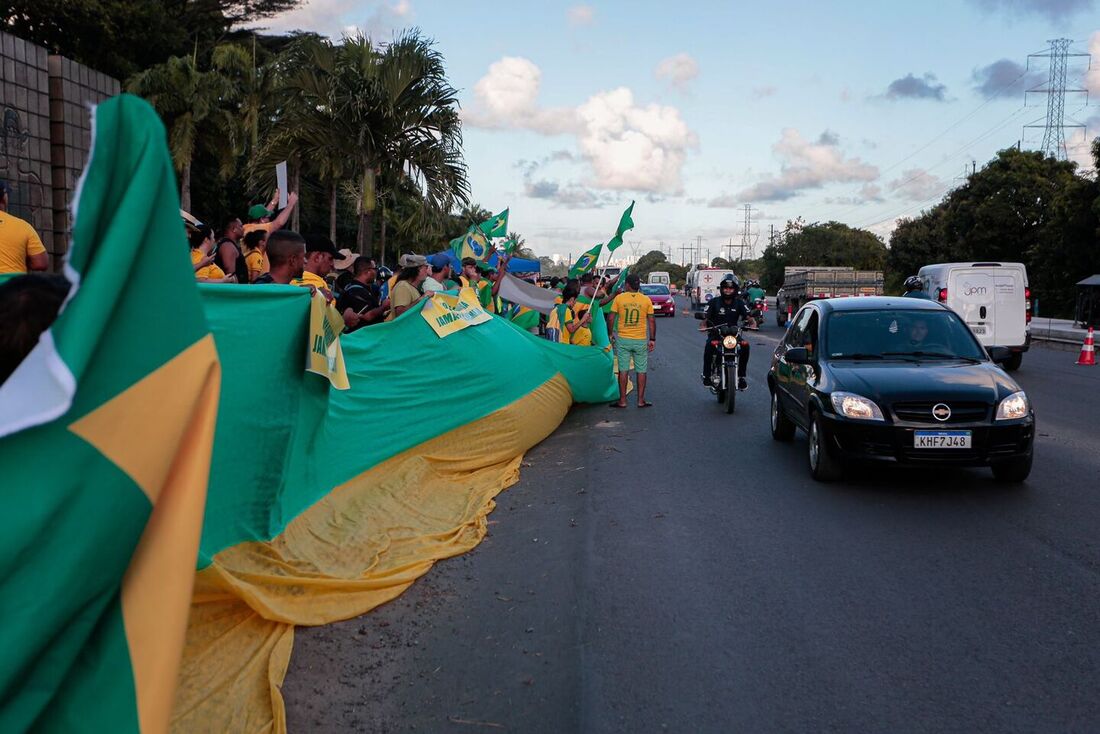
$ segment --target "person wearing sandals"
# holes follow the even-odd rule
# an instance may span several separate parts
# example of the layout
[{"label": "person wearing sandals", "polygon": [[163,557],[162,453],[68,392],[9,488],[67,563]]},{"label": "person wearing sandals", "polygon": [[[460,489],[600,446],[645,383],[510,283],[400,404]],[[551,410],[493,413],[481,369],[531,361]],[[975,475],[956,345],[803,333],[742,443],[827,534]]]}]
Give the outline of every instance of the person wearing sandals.
[{"label": "person wearing sandals", "polygon": [[648,297],[640,293],[640,277],[634,273],[626,277],[626,291],[616,296],[612,302],[608,319],[608,330],[615,346],[618,365],[619,400],[610,406],[618,408],[626,407],[627,384],[632,359],[638,383],[637,404],[641,409],[653,405],[645,400],[647,376],[648,354],[655,349],[656,335],[656,325],[652,303]]}]

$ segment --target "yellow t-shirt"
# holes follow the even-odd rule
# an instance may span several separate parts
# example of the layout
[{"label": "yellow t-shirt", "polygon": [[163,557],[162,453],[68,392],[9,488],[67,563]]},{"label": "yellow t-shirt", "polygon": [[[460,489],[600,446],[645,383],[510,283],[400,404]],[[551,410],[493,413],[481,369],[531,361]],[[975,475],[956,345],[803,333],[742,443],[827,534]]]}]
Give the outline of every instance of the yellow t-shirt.
[{"label": "yellow t-shirt", "polygon": [[252,250],[245,255],[245,261],[248,272],[249,282],[253,281],[267,271],[265,268],[266,258],[264,252],[257,250]]},{"label": "yellow t-shirt", "polygon": [[0,273],[27,273],[26,261],[29,256],[45,253],[45,249],[37,233],[29,223],[4,211],[0,211]]},{"label": "yellow t-shirt", "polygon": [[[210,264],[195,271],[194,275],[196,279],[204,278],[213,280],[225,278],[225,273],[217,264]],[[198,263],[205,257],[199,249],[193,248],[190,250],[191,256],[191,261],[193,265]]]},{"label": "yellow t-shirt", "polygon": [[390,309],[386,317],[385,321],[392,321],[396,316],[396,308],[404,306],[405,307],[411,306],[419,299],[421,295],[417,289],[409,281],[405,280],[396,283],[390,290]]},{"label": "yellow t-shirt", "polygon": [[270,235],[275,229],[274,223],[270,222],[260,222],[256,223],[248,223],[243,225],[243,233],[246,235],[252,231],[261,230],[265,231]]},{"label": "yellow t-shirt", "polygon": [[290,284],[303,287],[313,286],[319,290],[324,289],[321,295],[327,294],[326,299],[331,302],[331,291],[326,281],[318,275],[308,271],[304,271],[301,278],[293,279]]},{"label": "yellow t-shirt", "polygon": [[617,322],[617,333],[620,338],[645,340],[647,336],[647,317],[654,314],[652,302],[648,297],[639,292],[628,292],[617,295],[611,305],[611,312],[618,315]]}]

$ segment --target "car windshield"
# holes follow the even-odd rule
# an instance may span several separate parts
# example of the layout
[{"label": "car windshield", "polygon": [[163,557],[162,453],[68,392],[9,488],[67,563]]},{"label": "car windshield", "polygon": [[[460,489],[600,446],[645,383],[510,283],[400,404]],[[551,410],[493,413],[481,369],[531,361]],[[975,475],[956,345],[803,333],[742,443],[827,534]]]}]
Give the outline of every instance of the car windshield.
[{"label": "car windshield", "polygon": [[952,311],[891,309],[874,310],[833,311],[828,317],[825,348],[829,359],[949,359],[984,360],[985,354],[965,324]]},{"label": "car windshield", "polygon": [[648,296],[659,295],[670,295],[669,288],[667,285],[657,284],[645,284],[641,286],[642,293]]}]

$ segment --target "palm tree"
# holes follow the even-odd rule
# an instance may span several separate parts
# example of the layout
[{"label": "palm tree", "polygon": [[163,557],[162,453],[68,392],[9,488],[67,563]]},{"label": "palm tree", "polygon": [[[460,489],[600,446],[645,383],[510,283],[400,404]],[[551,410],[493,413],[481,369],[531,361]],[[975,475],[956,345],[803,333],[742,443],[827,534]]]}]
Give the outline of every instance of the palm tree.
[{"label": "palm tree", "polygon": [[345,38],[338,47],[323,39],[307,39],[298,47],[306,56],[299,68],[301,72],[288,78],[288,89],[299,97],[317,137],[307,158],[317,161],[323,150],[332,164],[329,176],[352,176],[359,195],[357,206],[359,218],[358,249],[365,253],[372,250],[374,217],[378,207],[379,177],[394,183],[408,179],[417,185],[427,206],[438,211],[447,211],[467,200],[469,188],[461,150],[461,126],[457,111],[457,92],[446,80],[442,56],[414,30],[380,49],[361,35]]},{"label": "palm tree", "polygon": [[137,74],[128,81],[127,90],[147,99],[157,111],[166,127],[169,147],[180,181],[181,208],[189,211],[191,206],[191,170],[196,150],[200,145],[219,161],[219,175],[227,179],[235,170],[240,123],[233,107],[235,91],[229,79],[216,68],[209,71],[199,71],[194,57],[171,57],[165,62]]}]

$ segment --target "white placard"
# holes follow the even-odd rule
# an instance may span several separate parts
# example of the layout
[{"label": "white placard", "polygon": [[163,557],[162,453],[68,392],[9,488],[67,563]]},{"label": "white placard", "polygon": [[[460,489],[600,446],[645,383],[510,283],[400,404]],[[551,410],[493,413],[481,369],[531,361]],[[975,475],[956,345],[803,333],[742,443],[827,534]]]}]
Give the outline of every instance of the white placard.
[{"label": "white placard", "polygon": [[287,176],[287,162],[283,161],[276,165],[276,171],[277,187],[279,192],[278,207],[280,210],[286,208],[288,203]]}]

